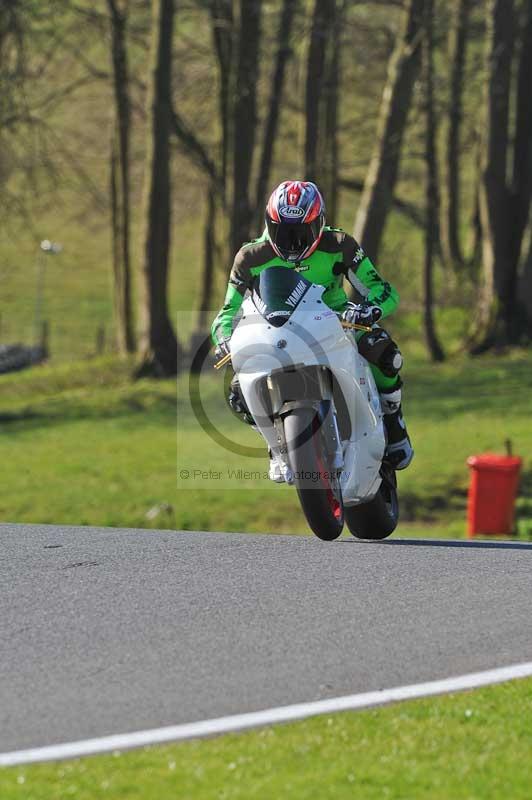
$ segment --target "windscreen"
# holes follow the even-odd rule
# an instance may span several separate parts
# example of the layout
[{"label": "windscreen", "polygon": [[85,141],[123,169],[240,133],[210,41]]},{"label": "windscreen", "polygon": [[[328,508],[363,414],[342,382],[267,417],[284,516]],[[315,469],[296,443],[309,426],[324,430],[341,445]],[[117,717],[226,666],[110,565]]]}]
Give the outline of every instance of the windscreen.
[{"label": "windscreen", "polygon": [[290,317],[312,284],[292,269],[281,267],[271,267],[261,272],[254,280],[252,295],[255,306],[264,318],[275,327],[281,327]]}]

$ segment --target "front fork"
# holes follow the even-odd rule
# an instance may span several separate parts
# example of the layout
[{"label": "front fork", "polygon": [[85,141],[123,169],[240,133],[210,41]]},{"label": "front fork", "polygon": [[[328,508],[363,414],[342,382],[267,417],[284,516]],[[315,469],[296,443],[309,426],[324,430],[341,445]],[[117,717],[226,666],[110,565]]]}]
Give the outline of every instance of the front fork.
[{"label": "front fork", "polygon": [[[287,400],[283,397],[282,380],[279,373],[274,373],[267,378],[267,385],[274,414],[273,423],[278,445],[275,455],[279,455],[283,464],[289,471],[288,460],[288,454],[283,419],[286,414],[298,407],[311,407],[315,409],[318,420],[318,426],[308,436],[321,432],[325,446],[325,450],[330,471],[340,473],[344,465],[343,449],[338,426],[336,412],[333,399],[331,376],[327,368],[319,366],[316,370],[316,398],[305,396],[297,400]],[[287,479],[291,476],[285,476],[288,483],[293,482]]]},{"label": "front fork", "polygon": [[331,399],[321,401],[318,411],[320,422],[320,429],[323,434],[329,463],[331,470],[340,473],[343,468],[344,464],[343,450],[339,432],[336,413],[334,405]]}]

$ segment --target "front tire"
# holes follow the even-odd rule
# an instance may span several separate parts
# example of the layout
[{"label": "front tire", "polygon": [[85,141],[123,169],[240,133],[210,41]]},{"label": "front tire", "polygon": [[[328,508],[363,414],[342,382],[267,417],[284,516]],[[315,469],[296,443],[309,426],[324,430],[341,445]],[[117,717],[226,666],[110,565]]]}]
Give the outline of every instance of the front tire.
[{"label": "front tire", "polygon": [[368,503],[345,508],[345,520],[352,535],[359,539],[382,540],[391,535],[397,526],[399,519],[399,505],[395,472],[392,468],[383,466],[381,470],[382,482],[377,495]]},{"label": "front tire", "polygon": [[331,541],[339,537],[344,526],[344,510],[339,476],[333,476],[329,468],[318,413],[314,408],[303,407],[292,410],[284,419],[284,428],[290,466],[294,475],[294,481],[303,512],[312,531],[322,540]]}]

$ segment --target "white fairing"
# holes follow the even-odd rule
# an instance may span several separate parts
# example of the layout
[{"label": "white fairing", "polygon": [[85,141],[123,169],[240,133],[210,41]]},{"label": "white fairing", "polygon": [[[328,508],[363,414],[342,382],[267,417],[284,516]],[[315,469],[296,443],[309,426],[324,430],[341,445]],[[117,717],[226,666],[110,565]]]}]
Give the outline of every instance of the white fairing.
[{"label": "white fairing", "polygon": [[350,416],[352,433],[349,439],[342,441],[344,466],[341,481],[344,504],[351,505],[371,499],[376,493],[381,483],[379,471],[385,447],[385,439],[379,395],[367,361],[358,352],[354,336],[343,328],[337,316],[321,299],[324,290],[322,286],[312,285],[288,321],[280,327],[271,326],[260,314],[249,296],[242,305],[242,317],[231,338],[231,353],[232,363],[239,380],[242,393],[262,435],[274,453],[279,456],[279,442],[277,432],[267,417],[268,413],[262,402],[259,387],[271,373],[289,365],[313,366],[321,365],[330,369],[342,390]]}]

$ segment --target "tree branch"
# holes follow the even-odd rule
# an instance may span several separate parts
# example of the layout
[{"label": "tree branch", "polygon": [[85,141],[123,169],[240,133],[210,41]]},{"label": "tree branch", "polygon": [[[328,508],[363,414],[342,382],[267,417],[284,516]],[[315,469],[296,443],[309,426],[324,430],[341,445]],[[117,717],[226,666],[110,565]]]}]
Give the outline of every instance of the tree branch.
[{"label": "tree branch", "polygon": [[[394,196],[392,200],[392,204],[395,210],[411,222],[421,229],[425,229],[425,218],[421,209],[413,204],[398,197]],[[340,178],[339,183],[340,187],[357,192],[362,192],[364,185],[363,181],[354,179]]]},{"label": "tree branch", "polygon": [[187,124],[173,107],[171,110],[171,123],[174,135],[191,161],[205,173],[222,192],[222,182],[215,163],[208,153],[206,148],[200,140],[195,135]]}]

